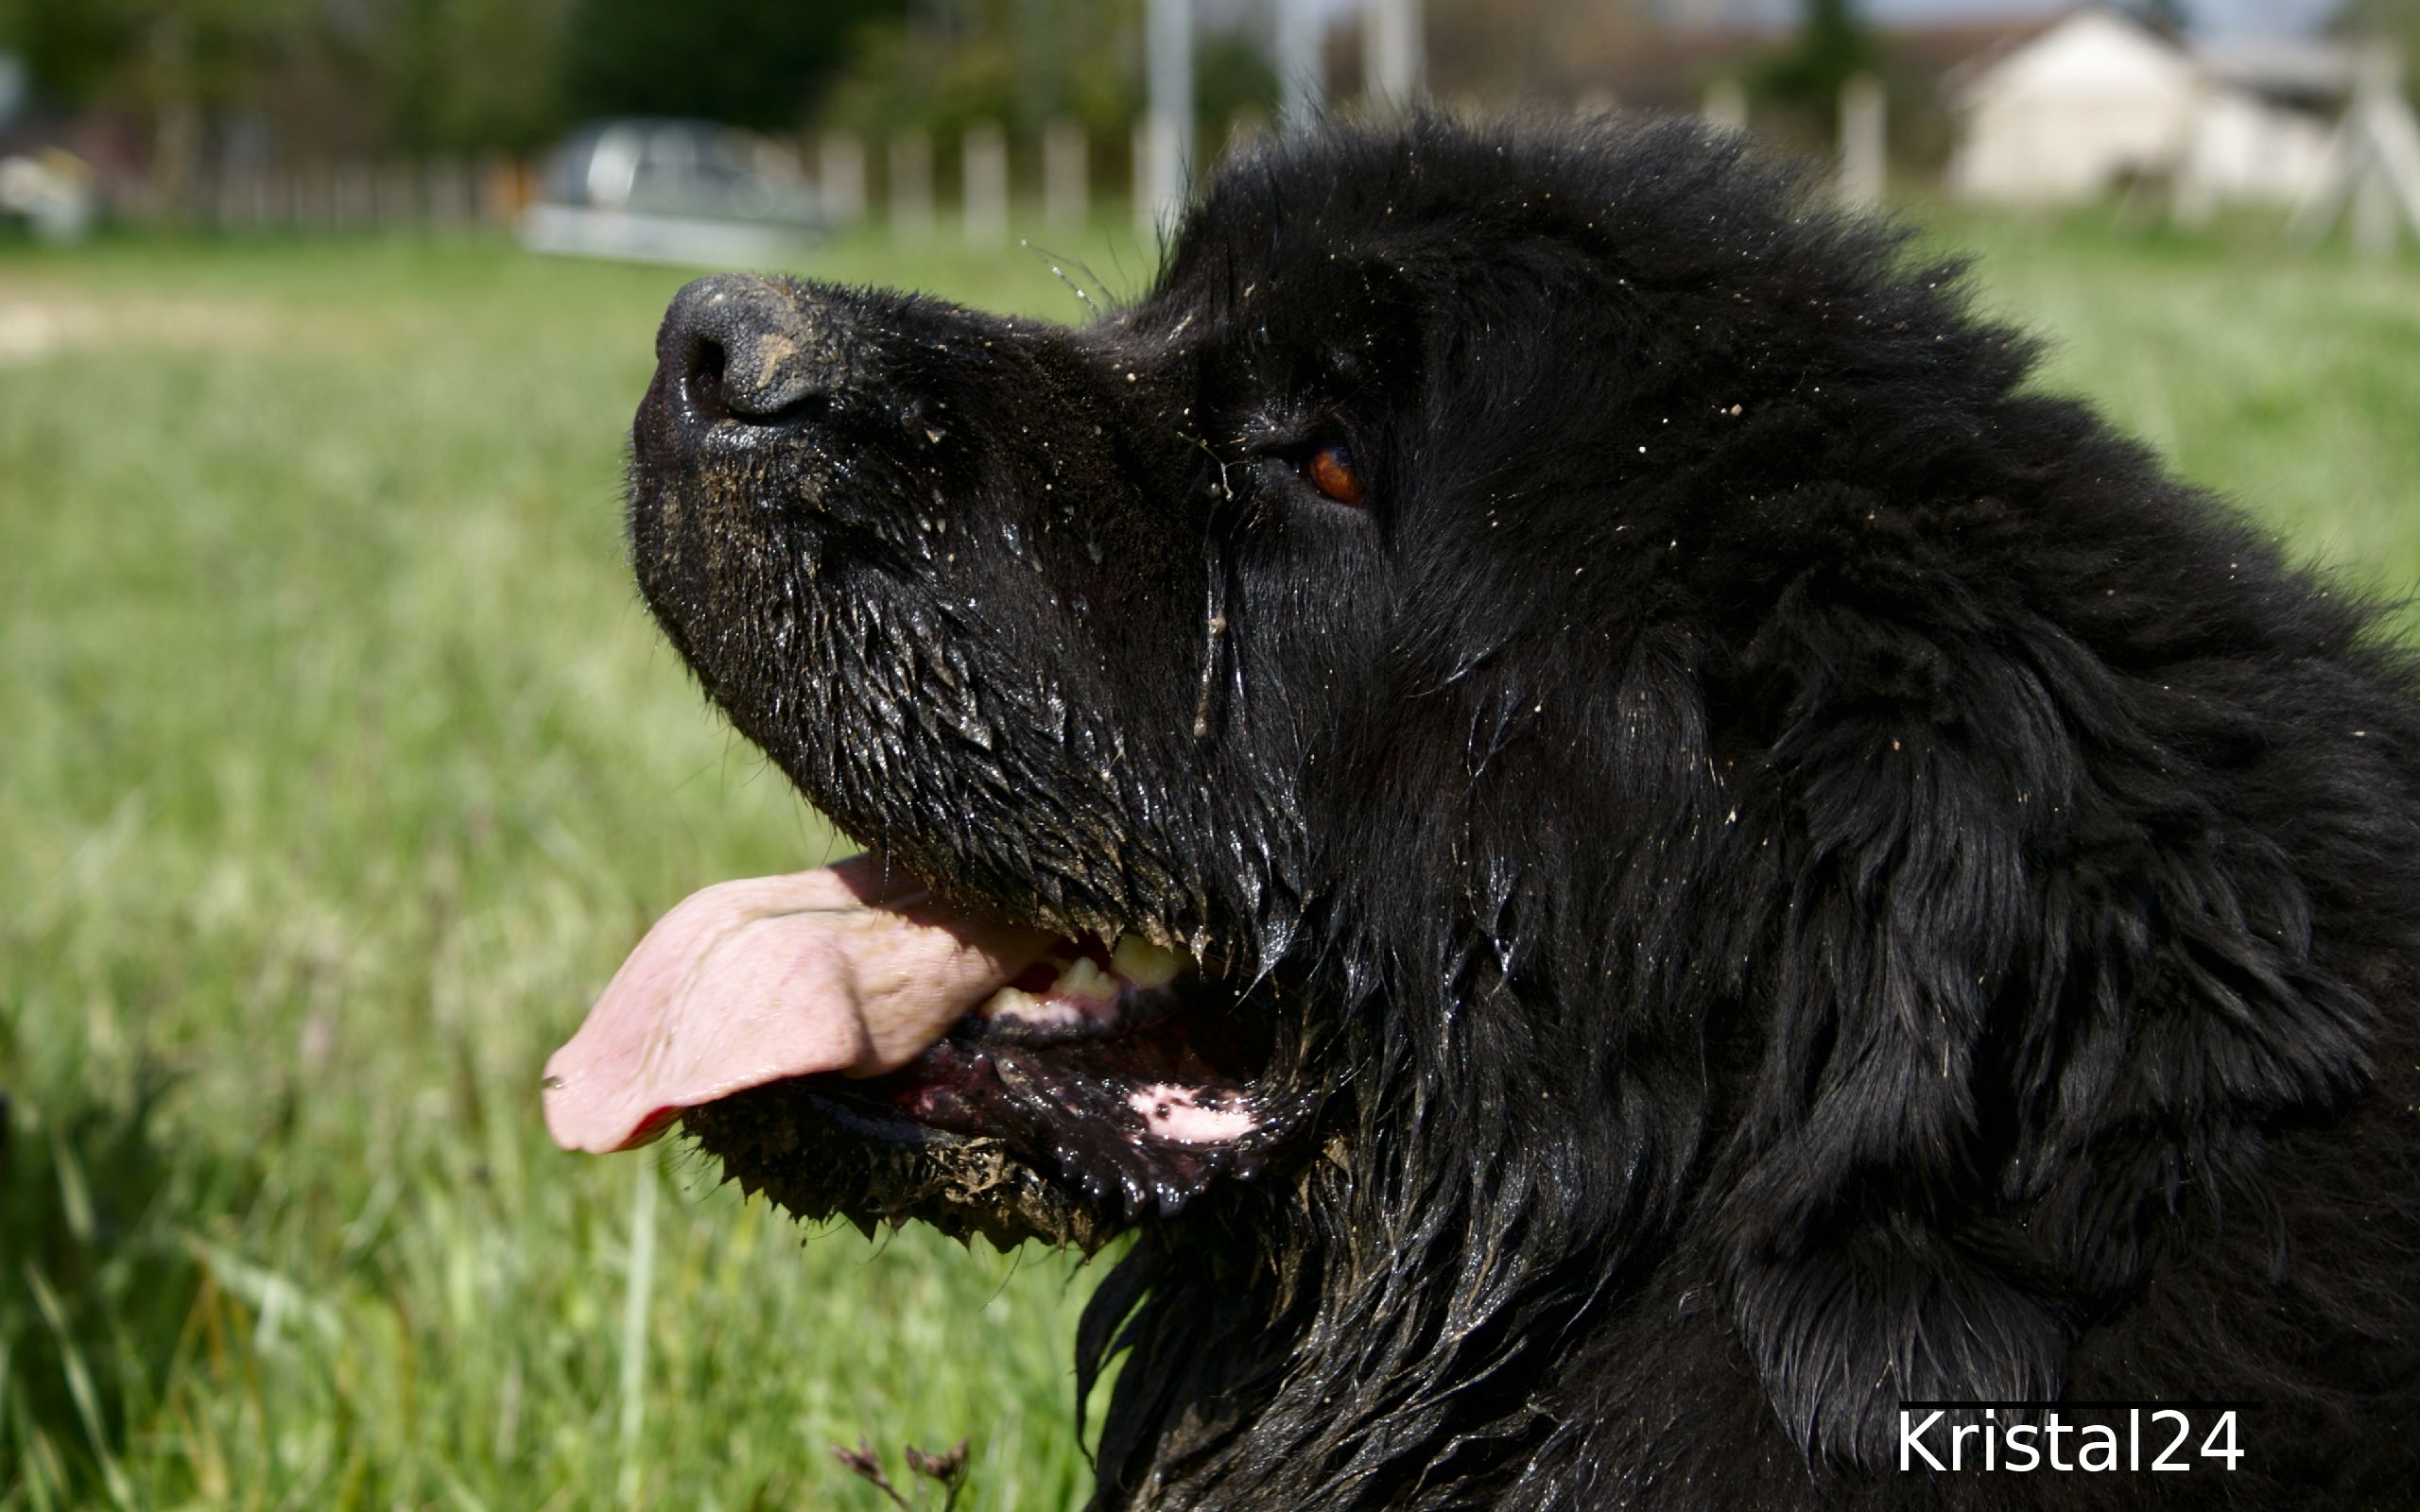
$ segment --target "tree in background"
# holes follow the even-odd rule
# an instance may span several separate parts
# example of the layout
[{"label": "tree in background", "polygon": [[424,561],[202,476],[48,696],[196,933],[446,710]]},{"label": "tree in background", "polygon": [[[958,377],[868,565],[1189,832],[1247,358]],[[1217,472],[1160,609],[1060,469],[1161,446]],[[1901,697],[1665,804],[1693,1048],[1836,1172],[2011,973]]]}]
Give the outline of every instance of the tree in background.
[{"label": "tree in background", "polygon": [[1875,70],[1881,60],[1881,47],[1859,15],[1853,0],[1806,0],[1801,26],[1791,48],[1771,59],[1753,77],[1752,86],[1764,100],[1789,110],[1806,112],[1829,112],[1835,106],[1843,86],[1856,76]]},{"label": "tree in background", "polygon": [[0,0],[0,44],[23,57],[43,97],[56,105],[73,108],[100,100],[162,101],[187,106],[215,106],[251,95],[314,18],[316,0]]},{"label": "tree in background", "polygon": [[383,77],[392,145],[418,153],[535,149],[561,132],[567,117],[559,74],[568,0],[384,0],[383,9],[355,11],[370,18],[357,60],[366,72]]},{"label": "tree in background", "polygon": [[[947,140],[977,121],[997,122],[1028,136],[1052,120],[1069,118],[1098,137],[1122,137],[1141,112],[1142,6],[1133,0],[929,0],[910,14],[876,20],[859,28],[846,65],[817,115],[823,124],[879,136],[912,128]],[[1202,122],[1215,129],[1238,113],[1271,113],[1277,82],[1259,42],[1230,28],[1201,35],[1196,48],[1196,99]]]},{"label": "tree in background", "polygon": [[28,65],[38,103],[61,111],[101,111],[119,117],[126,138],[147,141],[149,188],[155,203],[175,211],[233,121],[256,113],[272,79],[288,63],[314,19],[317,0],[0,0],[0,46],[19,52]]},{"label": "tree in background", "polygon": [[774,130],[799,126],[867,24],[906,15],[910,0],[821,0],[794,7],[753,0],[0,0],[0,46],[24,57],[41,100],[56,112],[107,111],[177,137],[210,143],[230,130],[262,132],[304,154],[465,151],[534,148],[586,114],[691,114]]},{"label": "tree in background", "polygon": [[663,0],[573,0],[561,44],[564,100],[574,115],[637,113],[697,116],[765,129],[793,129],[804,119],[817,92],[845,58],[860,27],[874,20],[905,16],[906,0],[817,0],[811,5],[767,4],[765,0],[691,0],[675,6]]},{"label": "tree in background", "polygon": [[[1440,97],[1581,99],[1623,78],[1637,59],[1653,54],[1668,30],[1651,0],[1595,0],[1583,6],[1569,0],[1424,0],[1430,84]],[[1347,44],[1358,48],[1356,35]]]},{"label": "tree in background", "polygon": [[1863,75],[1881,76],[1886,60],[1880,43],[1864,22],[1854,0],[1803,0],[1801,24],[1790,43],[1747,67],[1743,80],[1754,102],[1755,129],[1791,151],[1829,153],[1835,146],[1843,91],[1849,81]]},{"label": "tree in background", "polygon": [[137,51],[141,31],[139,7],[130,0],[0,0],[0,44],[23,58],[47,98],[77,105],[94,96],[125,59]]},{"label": "tree in background", "polygon": [[57,112],[101,112],[157,131],[160,151],[170,156],[234,138],[282,137],[290,148],[316,153],[526,145],[554,129],[559,112],[547,80],[560,20],[560,0],[0,0],[0,43],[24,55],[42,102]]},{"label": "tree in background", "polygon": [[[229,165],[537,150],[583,117],[631,113],[697,116],[783,133],[816,123],[879,136],[913,128],[946,142],[979,119],[1030,139],[1051,121],[1074,119],[1102,142],[1122,142],[1141,109],[1142,0],[818,0],[800,6],[759,0],[0,0],[0,47],[25,58],[39,103],[55,115],[104,115],[122,140],[140,144],[160,206],[183,204],[187,188]],[[1264,12],[1246,7],[1199,39],[1197,98],[1207,141],[1237,114],[1272,112],[1276,81],[1259,38],[1246,31]]]}]

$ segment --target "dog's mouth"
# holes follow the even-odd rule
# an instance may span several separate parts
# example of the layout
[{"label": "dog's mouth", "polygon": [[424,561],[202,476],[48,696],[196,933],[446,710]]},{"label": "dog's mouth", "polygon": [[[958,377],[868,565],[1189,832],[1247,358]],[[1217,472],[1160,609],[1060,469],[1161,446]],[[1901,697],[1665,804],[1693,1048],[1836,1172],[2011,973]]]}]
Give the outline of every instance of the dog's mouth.
[{"label": "dog's mouth", "polygon": [[[1270,1014],[1242,1009],[1224,979],[1197,961],[1130,933],[1109,941],[1063,938],[1003,919],[948,908],[871,854],[821,870],[710,886],[667,914],[631,954],[573,1038],[546,1064],[544,1104],[550,1130],[563,1147],[600,1153],[643,1145],[683,1121],[714,1144],[746,1143],[754,1177],[794,1208],[842,1211],[855,1219],[922,1217],[1010,1239],[1030,1232],[1093,1243],[1106,1224],[1174,1212],[1218,1175],[1251,1175],[1288,1117],[1266,1085],[1272,1062]],[[935,1211],[954,1205],[864,1172],[767,1169],[831,1160],[834,1133],[861,1145],[932,1158],[1004,1155],[1081,1194],[1092,1211],[1080,1220],[1028,1191],[991,1221]],[[783,1125],[769,1150],[761,1125],[769,1109]],[[819,1126],[811,1140],[798,1134],[801,1114]],[[744,1130],[726,1115],[750,1110]]]}]

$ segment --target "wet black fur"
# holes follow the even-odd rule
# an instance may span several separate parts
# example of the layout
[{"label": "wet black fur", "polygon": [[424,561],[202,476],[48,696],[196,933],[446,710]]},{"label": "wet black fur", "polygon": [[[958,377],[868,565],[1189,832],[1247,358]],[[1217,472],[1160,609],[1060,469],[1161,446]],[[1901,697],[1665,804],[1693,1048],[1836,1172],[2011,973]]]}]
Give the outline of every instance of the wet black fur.
[{"label": "wet black fur", "polygon": [[[1290,1026],[1272,1087],[1310,1109],[1260,1179],[1213,1181],[1179,1220],[1148,1222],[1086,1317],[1082,1371],[1125,1353],[1098,1445],[1099,1505],[1248,1509],[2135,1505],[2410,1506],[2420,1494],[2420,701],[2373,608],[2282,560],[2273,544],[2073,402],[2027,389],[2028,342],[1966,312],[1956,269],[1909,261],[1896,230],[1816,210],[1789,175],[1686,127],[1469,130],[1431,119],[1267,149],[1212,181],[1155,289],[1101,323],[1069,332],[883,294],[787,287],[834,379],[736,444],[681,441],[663,387],[642,419],[633,535],[648,597],[715,696],[843,825],[959,900],[1068,928],[1142,925],[1206,946]],[[2253,1399],[2234,1475],[1902,1475],[1892,1467],[1898,1400],[2066,1396]],[[1310,490],[1292,461],[1324,438],[1351,445],[1369,490],[1357,510]]]}]

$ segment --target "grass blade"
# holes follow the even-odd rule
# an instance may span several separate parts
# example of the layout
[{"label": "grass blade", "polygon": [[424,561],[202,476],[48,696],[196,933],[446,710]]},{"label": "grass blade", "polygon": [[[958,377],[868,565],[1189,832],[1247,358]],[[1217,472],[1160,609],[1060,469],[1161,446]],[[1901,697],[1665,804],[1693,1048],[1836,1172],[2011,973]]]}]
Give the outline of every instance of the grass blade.
[{"label": "grass blade", "polygon": [[652,1151],[632,1161],[637,1174],[632,1211],[628,1271],[620,1343],[619,1433],[622,1460],[617,1491],[623,1505],[635,1505],[640,1480],[641,1444],[645,1418],[648,1307],[652,1284],[659,1181]]},{"label": "grass blade", "polygon": [[23,1270],[38,1309],[56,1342],[67,1388],[87,1434],[95,1461],[101,1472],[112,1502],[123,1508],[136,1504],[132,1487],[112,1448],[90,1371],[71,1331],[61,1302],[39,1268],[28,1263]]}]

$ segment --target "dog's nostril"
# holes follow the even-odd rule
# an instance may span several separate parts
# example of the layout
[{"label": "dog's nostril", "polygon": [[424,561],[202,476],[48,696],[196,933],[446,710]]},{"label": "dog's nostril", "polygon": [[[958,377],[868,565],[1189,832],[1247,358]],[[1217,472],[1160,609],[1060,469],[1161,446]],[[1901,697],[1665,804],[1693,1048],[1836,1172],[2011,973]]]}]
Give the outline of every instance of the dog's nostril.
[{"label": "dog's nostril", "polygon": [[725,393],[726,352],[722,344],[712,337],[701,335],[695,338],[685,360],[683,375],[683,395],[692,413],[708,422],[722,420],[731,410]]}]

